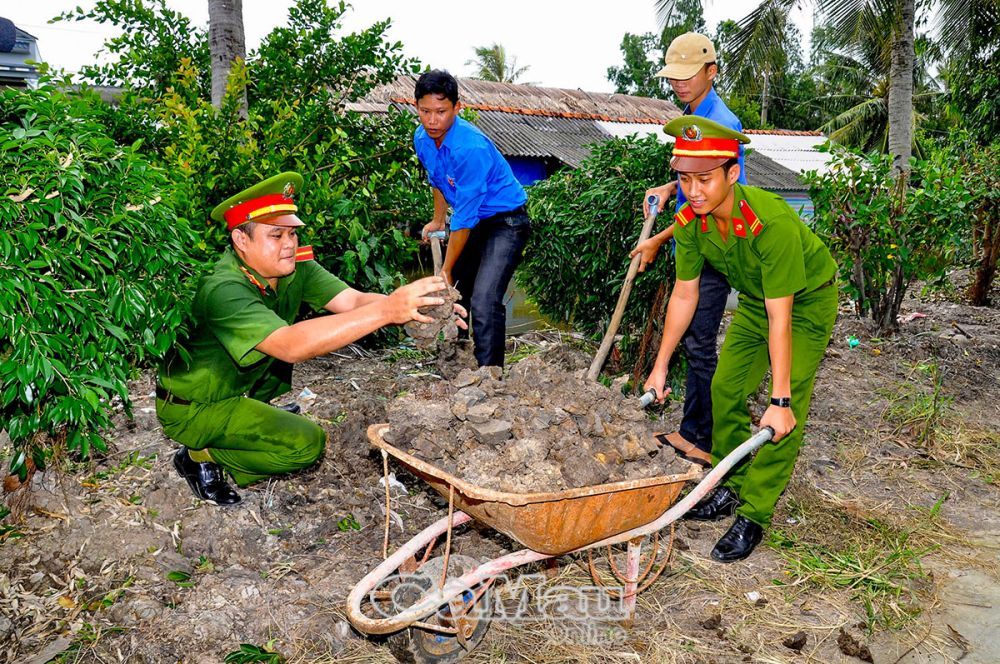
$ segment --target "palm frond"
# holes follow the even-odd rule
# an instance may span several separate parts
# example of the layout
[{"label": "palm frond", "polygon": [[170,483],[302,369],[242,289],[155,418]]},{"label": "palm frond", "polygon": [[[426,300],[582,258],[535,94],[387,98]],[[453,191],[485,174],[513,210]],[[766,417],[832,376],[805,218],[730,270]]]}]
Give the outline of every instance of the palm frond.
[{"label": "palm frond", "polygon": [[[954,56],[964,57],[974,50],[982,47],[987,44],[995,44],[1000,37],[1000,0],[939,0],[939,9],[933,22],[934,32],[945,51]],[[981,56],[985,54],[972,54]]]},{"label": "palm frond", "polygon": [[655,7],[658,27],[661,31],[668,26],[678,0],[656,0]]},{"label": "palm frond", "polygon": [[757,74],[766,70],[768,66],[782,51],[783,40],[791,9],[798,5],[798,0],[764,0],[759,6],[738,22],[739,29],[732,39],[730,45],[733,57],[726,67],[732,71],[747,72],[753,80],[758,78]]}]

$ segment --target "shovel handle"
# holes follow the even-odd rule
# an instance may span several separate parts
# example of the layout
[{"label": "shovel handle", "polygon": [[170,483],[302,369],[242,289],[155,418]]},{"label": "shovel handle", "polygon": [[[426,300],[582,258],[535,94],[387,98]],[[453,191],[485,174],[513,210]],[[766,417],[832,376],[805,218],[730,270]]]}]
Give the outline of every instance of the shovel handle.
[{"label": "shovel handle", "polygon": [[[596,380],[614,341],[614,337],[621,322],[624,311],[641,259],[641,255],[637,254],[631,261],[615,308],[610,322],[602,341],[586,375],[587,380]],[[656,218],[659,199],[658,195],[652,194],[647,197],[648,208],[638,240],[637,245],[649,238]]]},{"label": "shovel handle", "polygon": [[655,218],[658,213],[659,196],[655,194],[650,194],[646,199],[648,210],[648,214]]},{"label": "shovel handle", "polygon": [[447,239],[447,234],[444,230],[428,232],[427,237],[431,243],[432,259],[433,261],[434,275],[437,275],[441,273],[443,262],[441,247],[441,241]]},{"label": "shovel handle", "polygon": [[639,403],[641,408],[646,408],[655,401],[656,397],[656,392],[654,388],[650,388],[644,393],[643,393],[639,399]]}]

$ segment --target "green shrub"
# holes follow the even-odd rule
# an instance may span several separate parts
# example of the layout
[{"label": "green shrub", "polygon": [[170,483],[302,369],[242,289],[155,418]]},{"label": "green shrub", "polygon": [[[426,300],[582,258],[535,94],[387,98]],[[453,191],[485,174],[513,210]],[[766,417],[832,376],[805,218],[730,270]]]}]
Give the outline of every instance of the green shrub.
[{"label": "green shrub", "polygon": [[[641,202],[646,189],[670,181],[672,174],[669,165],[672,145],[659,143],[654,136],[641,139],[616,139],[595,147],[591,156],[577,169],[565,169],[529,189],[529,210],[533,223],[532,236],[518,275],[518,282],[543,314],[555,320],[569,323],[578,331],[596,338],[606,330],[630,263],[628,255],[637,242],[643,223]],[[620,329],[626,337],[626,345],[643,332],[658,287],[673,280],[673,264],[669,246],[664,246],[654,264],[637,276]],[[672,208],[668,205],[652,232],[658,232],[672,222]]]},{"label": "green shrub", "polygon": [[869,315],[880,331],[895,331],[900,305],[912,281],[938,279],[952,265],[963,244],[961,239],[970,222],[967,208],[972,198],[965,182],[966,174],[952,155],[945,151],[934,152],[927,161],[914,160],[907,180],[898,180],[892,171],[892,159],[888,155],[838,149],[827,173],[808,172],[806,176],[815,210],[814,228],[825,237],[839,265],[844,289],[853,300],[859,316]]},{"label": "green shrub", "polygon": [[[432,216],[431,192],[424,182],[411,144],[416,117],[400,112],[366,115],[346,111],[346,104],[364,96],[375,86],[417,69],[415,63],[403,58],[400,44],[385,41],[386,21],[352,34],[340,34],[345,3],[328,6],[324,0],[300,0],[289,9],[289,25],[275,28],[247,58],[246,67],[235,66],[230,77],[230,92],[220,110],[210,106],[208,84],[207,32],[157,3],[150,11],[129,0],[101,0],[91,12],[73,11],[66,17],[102,20],[128,29],[107,48],[122,59],[116,63],[84,70],[91,82],[129,85],[119,107],[105,109],[107,121],[125,142],[142,139],[143,150],[166,171],[172,183],[171,203],[179,215],[190,218],[202,236],[201,248],[207,260],[228,242],[222,226],[208,221],[212,207],[230,195],[280,171],[298,170],[305,179],[299,214],[307,224],[302,233],[302,244],[315,244],[317,260],[359,289],[386,291],[397,285],[418,247],[412,235]],[[240,113],[238,91],[247,90],[248,109],[245,118]]]},{"label": "green shrub", "polygon": [[43,466],[45,443],[64,439],[67,446],[86,455],[91,445],[103,449],[100,434],[109,424],[116,402],[129,409],[126,381],[132,368],[163,355],[172,346],[185,314],[184,305],[193,268],[189,252],[195,238],[188,225],[163,201],[170,183],[164,172],[150,165],[133,146],[122,146],[111,139],[86,100],[68,98],[49,87],[33,91],[6,90],[0,94],[0,170],[5,174],[0,193],[0,260],[4,274],[0,287],[0,427],[7,431],[16,449],[10,470],[26,476],[25,455],[31,453],[37,466]]}]

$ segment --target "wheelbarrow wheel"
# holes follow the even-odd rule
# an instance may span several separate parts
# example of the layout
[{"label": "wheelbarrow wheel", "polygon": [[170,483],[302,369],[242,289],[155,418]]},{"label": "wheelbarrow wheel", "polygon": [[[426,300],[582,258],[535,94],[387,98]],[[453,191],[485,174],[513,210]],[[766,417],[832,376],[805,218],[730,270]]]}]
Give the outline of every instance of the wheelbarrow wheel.
[{"label": "wheelbarrow wheel", "polygon": [[[465,636],[464,643],[455,635],[442,633],[419,627],[411,627],[389,637],[386,644],[399,662],[418,664],[450,664],[460,661],[476,647],[488,630],[493,610],[488,592],[476,601],[475,594],[477,587],[467,591],[458,599],[462,602],[464,614],[463,624]],[[421,595],[439,584],[444,564],[443,557],[436,557],[429,560],[414,573],[404,576],[394,599],[402,609],[418,600]],[[453,554],[449,558],[449,576],[460,576],[478,567],[480,563],[471,557]],[[438,612],[425,619],[425,623],[454,627],[450,605],[443,605]]]}]

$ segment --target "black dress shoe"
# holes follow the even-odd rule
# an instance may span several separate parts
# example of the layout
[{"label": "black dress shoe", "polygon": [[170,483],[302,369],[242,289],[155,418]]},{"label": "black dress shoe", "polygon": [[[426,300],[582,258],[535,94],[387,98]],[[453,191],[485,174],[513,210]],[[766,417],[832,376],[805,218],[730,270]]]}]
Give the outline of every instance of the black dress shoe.
[{"label": "black dress shoe", "polygon": [[296,415],[301,413],[301,407],[297,402],[293,402],[280,406],[274,406],[279,409]]},{"label": "black dress shoe", "polygon": [[763,527],[742,516],[737,516],[733,524],[712,550],[711,557],[719,562],[731,562],[741,560],[749,556],[754,549],[761,541],[763,533]]},{"label": "black dress shoe", "polygon": [[217,464],[210,462],[197,462],[190,459],[186,448],[181,448],[174,454],[173,463],[176,470],[188,483],[197,498],[216,505],[232,505],[241,502],[241,498],[228,484],[225,480],[221,467]]},{"label": "black dress shoe", "polygon": [[689,519],[707,521],[717,520],[734,514],[740,503],[738,496],[731,490],[726,487],[720,487],[710,496],[702,500],[686,513],[685,518]]}]

